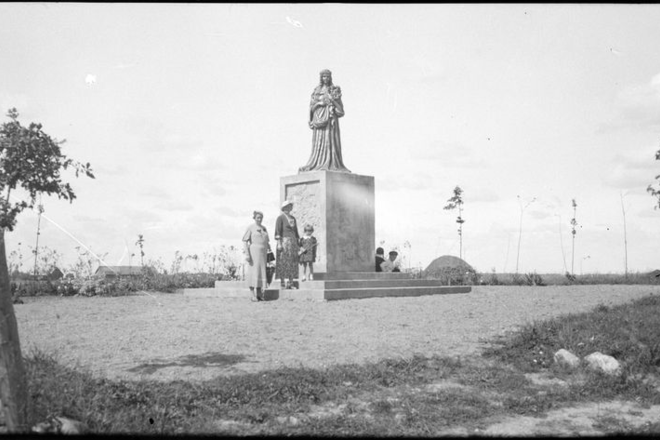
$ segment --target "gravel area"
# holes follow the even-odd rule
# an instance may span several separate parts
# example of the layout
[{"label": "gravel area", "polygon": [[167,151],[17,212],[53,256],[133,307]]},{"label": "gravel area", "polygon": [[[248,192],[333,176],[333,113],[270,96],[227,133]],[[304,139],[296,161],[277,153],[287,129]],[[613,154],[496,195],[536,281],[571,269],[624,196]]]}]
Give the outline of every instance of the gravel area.
[{"label": "gravel area", "polygon": [[386,358],[408,357],[414,355],[466,356],[475,354],[486,345],[485,341],[527,323],[564,314],[587,311],[600,304],[615,305],[660,292],[660,286],[566,286],[522,287],[476,286],[471,293],[400,298],[379,298],[325,302],[284,300],[254,303],[247,300],[186,297],[181,294],[149,294],[111,298],[80,298],[48,297],[24,298],[25,304],[15,305],[23,353],[36,349],[50,353],[67,365],[80,365],[99,375],[111,378],[170,380],[205,380],[221,375],[253,373],[283,366],[323,367],[334,364],[361,363]]}]

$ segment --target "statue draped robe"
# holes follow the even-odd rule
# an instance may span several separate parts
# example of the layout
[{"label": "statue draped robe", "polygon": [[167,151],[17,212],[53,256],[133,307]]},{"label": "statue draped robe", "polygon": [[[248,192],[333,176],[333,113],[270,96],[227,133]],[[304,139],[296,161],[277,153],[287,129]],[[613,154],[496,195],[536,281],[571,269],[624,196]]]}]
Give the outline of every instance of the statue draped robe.
[{"label": "statue draped robe", "polygon": [[344,165],[342,160],[340,134],[338,119],[344,115],[343,104],[341,98],[341,90],[339,86],[329,85],[319,85],[314,90],[311,97],[309,126],[313,130],[312,143],[312,152],[308,162],[305,166],[299,168],[299,172],[323,170],[350,172]]}]

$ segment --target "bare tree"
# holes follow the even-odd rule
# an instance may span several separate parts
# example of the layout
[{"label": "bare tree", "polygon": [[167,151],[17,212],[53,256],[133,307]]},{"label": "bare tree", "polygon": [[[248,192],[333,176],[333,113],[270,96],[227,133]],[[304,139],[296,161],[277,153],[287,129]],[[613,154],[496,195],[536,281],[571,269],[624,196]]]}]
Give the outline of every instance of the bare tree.
[{"label": "bare tree", "polygon": [[623,200],[623,194],[620,194],[623,219],[624,235],[624,264],[625,278],[629,277],[628,276],[628,262],[627,239],[626,216],[625,208]]},{"label": "bare tree", "polygon": [[574,213],[570,223],[571,223],[572,229],[571,231],[572,235],[572,249],[571,270],[571,274],[575,275],[574,274],[574,268],[575,250],[575,246],[576,228],[577,224],[576,217],[576,210],[577,206],[576,201],[575,199],[572,199],[572,205]]},{"label": "bare tree", "polygon": [[38,221],[37,226],[36,241],[34,253],[35,257],[34,264],[34,273],[33,273],[35,277],[38,275],[37,270],[38,255],[39,247],[40,228],[41,218],[44,211],[43,204],[41,204],[41,195],[40,197],[40,202],[38,206]]},{"label": "bare tree", "polygon": [[144,267],[144,258],[145,254],[144,249],[144,241],[145,241],[142,234],[138,234],[138,239],[135,244],[139,247],[140,251],[140,256],[141,266]]},{"label": "bare tree", "polygon": [[517,196],[520,209],[519,234],[517,250],[516,268],[515,273],[518,274],[519,264],[520,248],[521,244],[522,232],[523,217],[524,211],[528,206],[536,200],[536,198],[534,198],[530,201],[523,207],[521,198],[518,194]]}]

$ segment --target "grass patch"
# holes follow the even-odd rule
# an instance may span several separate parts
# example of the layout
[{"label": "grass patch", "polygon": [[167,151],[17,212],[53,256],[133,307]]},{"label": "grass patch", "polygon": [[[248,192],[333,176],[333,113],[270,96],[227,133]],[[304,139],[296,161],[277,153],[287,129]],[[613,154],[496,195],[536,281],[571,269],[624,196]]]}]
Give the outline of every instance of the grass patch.
[{"label": "grass patch", "polygon": [[[626,305],[611,307],[600,306],[590,313],[577,314],[529,325],[485,351],[484,356],[459,359],[417,356],[405,359],[390,359],[374,363],[332,366],[321,370],[305,368],[283,368],[260,373],[218,378],[204,382],[113,381],[94,377],[82,368],[66,368],[49,355],[37,351],[25,358],[29,380],[31,424],[37,423],[53,413],[84,421],[94,433],[254,435],[411,436],[436,436],[454,432],[457,427],[467,436],[503,417],[519,415],[542,416],[550,410],[584,403],[615,399],[633,401],[647,405],[660,404],[660,394],[647,379],[658,372],[660,331],[660,298],[651,296]],[[581,357],[595,351],[613,355],[623,363],[623,375],[613,378],[582,369],[565,371],[553,365],[552,356],[558,348],[566,348]],[[603,418],[596,423],[603,431],[650,432],[658,423],[637,428],[613,418]],[[212,353],[193,359],[178,360],[202,367],[207,363],[237,361],[220,354]],[[534,382],[528,378],[530,373],[543,374],[564,384]]]},{"label": "grass patch", "polygon": [[593,311],[577,314],[571,314],[545,321],[532,323],[520,329],[511,337],[499,341],[499,346],[485,350],[484,355],[495,358],[514,365],[522,371],[537,371],[550,368],[553,363],[553,354],[562,347],[578,356],[583,357],[597,351],[614,357],[625,364],[625,371],[630,374],[655,372],[660,364],[660,296],[652,295],[629,303],[610,307],[603,305],[597,306]]}]

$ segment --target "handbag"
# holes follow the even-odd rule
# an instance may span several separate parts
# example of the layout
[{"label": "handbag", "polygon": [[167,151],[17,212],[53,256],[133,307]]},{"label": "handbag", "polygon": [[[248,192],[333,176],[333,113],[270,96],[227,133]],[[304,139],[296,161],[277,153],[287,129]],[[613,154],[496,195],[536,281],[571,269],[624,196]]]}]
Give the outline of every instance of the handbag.
[{"label": "handbag", "polygon": [[272,251],[268,251],[267,254],[266,262],[269,263],[275,261],[275,256],[273,252]]}]

